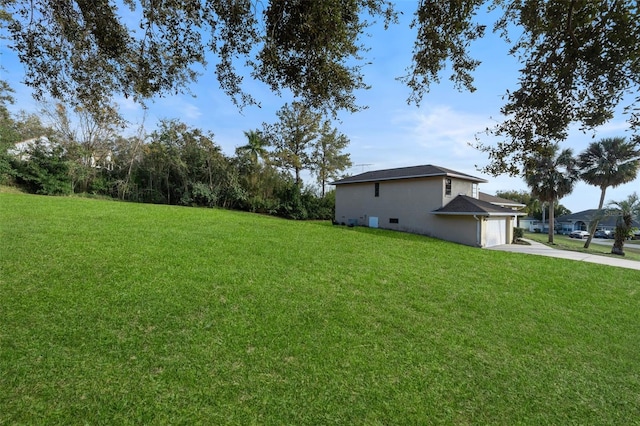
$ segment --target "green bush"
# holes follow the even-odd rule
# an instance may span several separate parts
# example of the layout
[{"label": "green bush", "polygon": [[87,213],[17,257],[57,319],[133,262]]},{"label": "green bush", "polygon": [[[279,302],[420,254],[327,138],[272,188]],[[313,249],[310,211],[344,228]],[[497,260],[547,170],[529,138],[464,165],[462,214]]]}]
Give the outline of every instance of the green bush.
[{"label": "green bush", "polygon": [[201,182],[197,182],[192,185],[191,192],[191,198],[193,203],[198,206],[209,207],[213,207],[216,205],[218,198],[210,186]]},{"label": "green bush", "polygon": [[0,184],[8,184],[12,182],[15,175],[15,171],[11,164],[11,157],[4,150],[0,150]]},{"label": "green bush", "polygon": [[243,201],[242,206],[241,204],[240,209],[248,211],[255,213],[260,213],[273,215],[277,214],[278,209],[279,205],[279,201],[274,198],[264,198],[261,196],[252,196]]},{"label": "green bush", "polygon": [[28,160],[13,159],[13,165],[16,171],[16,183],[29,192],[44,195],[69,195],[72,191],[71,179],[69,173],[69,168],[63,154],[63,150],[60,146],[54,147],[48,147],[41,144],[37,144],[28,152],[29,156]]},{"label": "green bush", "polygon": [[104,171],[89,182],[88,192],[95,195],[111,195],[111,183],[109,179],[109,176],[105,176]]},{"label": "green bush", "polygon": [[514,227],[513,232],[513,241],[516,242],[522,238],[524,237],[524,228]]},{"label": "green bush", "polygon": [[285,218],[303,220],[308,218],[308,214],[304,204],[300,188],[297,184],[291,182],[291,183],[276,193],[280,201],[277,211],[277,215]]}]

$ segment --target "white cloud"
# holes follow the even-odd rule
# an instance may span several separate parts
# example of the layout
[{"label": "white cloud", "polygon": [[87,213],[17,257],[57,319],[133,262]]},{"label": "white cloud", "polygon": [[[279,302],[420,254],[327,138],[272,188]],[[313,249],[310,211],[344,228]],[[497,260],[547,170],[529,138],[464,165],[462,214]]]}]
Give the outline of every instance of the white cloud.
[{"label": "white cloud", "polygon": [[182,121],[189,122],[196,122],[203,114],[198,106],[193,103],[186,101],[183,96],[170,96],[172,97],[161,98],[157,105],[162,109],[180,113],[178,117],[161,117],[164,118],[175,118]]},{"label": "white cloud", "polygon": [[[486,128],[494,124],[490,118],[483,114],[474,114],[455,110],[452,106],[440,105],[422,107],[420,110],[397,110],[391,119],[390,126],[395,129],[394,140],[399,141],[405,153],[401,154],[410,164],[433,164],[462,171],[474,171],[477,176],[476,165],[482,166],[488,161],[485,154],[472,147],[469,143],[475,143],[477,135],[483,134]],[[394,160],[399,160],[401,155],[394,155]]]}]

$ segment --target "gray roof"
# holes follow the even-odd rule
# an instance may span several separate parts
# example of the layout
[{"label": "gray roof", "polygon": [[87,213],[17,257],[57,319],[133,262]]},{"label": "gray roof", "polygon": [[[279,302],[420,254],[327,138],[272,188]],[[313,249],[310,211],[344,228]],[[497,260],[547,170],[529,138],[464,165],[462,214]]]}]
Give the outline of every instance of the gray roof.
[{"label": "gray roof", "polygon": [[371,171],[352,176],[336,181],[330,184],[335,185],[392,180],[431,177],[440,176],[444,176],[460,178],[474,182],[484,183],[488,182],[483,179],[442,167],[431,165],[416,166],[390,169],[383,170]]},{"label": "gray roof", "polygon": [[[561,216],[555,218],[556,222],[574,223],[578,221],[582,221],[586,223],[589,223],[595,219],[598,215],[598,209],[589,209],[583,211]],[[599,221],[599,226],[615,227],[619,216],[618,211],[614,209],[605,209],[604,216],[603,214]],[[631,225],[635,227],[640,226],[639,221],[634,220]]]},{"label": "gray roof", "polygon": [[515,207],[525,207],[525,204],[524,204],[511,200],[495,196],[481,192],[479,192],[479,198],[480,200],[489,202],[493,204],[505,205]]},{"label": "gray roof", "polygon": [[432,212],[441,215],[467,215],[490,216],[512,216],[516,215],[523,216],[526,214],[508,208],[504,208],[488,202],[464,195],[459,195],[443,207]]}]

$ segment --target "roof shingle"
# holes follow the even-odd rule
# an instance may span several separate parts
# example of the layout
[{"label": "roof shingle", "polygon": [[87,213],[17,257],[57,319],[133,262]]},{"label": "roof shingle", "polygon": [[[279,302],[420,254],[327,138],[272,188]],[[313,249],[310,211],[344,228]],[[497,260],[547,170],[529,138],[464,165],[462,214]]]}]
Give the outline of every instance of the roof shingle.
[{"label": "roof shingle", "polygon": [[332,185],[337,185],[355,183],[390,180],[444,176],[455,177],[475,182],[487,183],[487,181],[483,179],[442,167],[431,165],[422,165],[420,166],[415,166],[382,170],[372,171],[367,172],[352,176],[333,182]]},{"label": "roof shingle", "polygon": [[495,204],[503,205],[507,205],[515,207],[525,207],[525,204],[519,203],[519,202],[495,196],[481,192],[479,192],[479,200],[486,201]]},{"label": "roof shingle", "polygon": [[498,206],[489,202],[480,200],[475,198],[464,195],[459,195],[446,205],[434,211],[435,214],[458,215],[468,215],[491,216],[512,216],[516,215],[524,217],[525,213],[515,211],[511,209]]}]

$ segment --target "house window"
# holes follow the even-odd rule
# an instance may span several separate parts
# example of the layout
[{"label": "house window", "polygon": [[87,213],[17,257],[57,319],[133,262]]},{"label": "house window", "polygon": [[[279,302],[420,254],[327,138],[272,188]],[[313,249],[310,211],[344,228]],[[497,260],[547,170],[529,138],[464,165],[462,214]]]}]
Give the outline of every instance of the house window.
[{"label": "house window", "polygon": [[390,218],[389,221],[390,224],[397,224],[399,223],[399,219],[397,218]]},{"label": "house window", "polygon": [[380,185],[379,183],[375,183],[374,195],[375,197],[379,197],[379,189]]},{"label": "house window", "polygon": [[450,196],[451,196],[451,190],[452,192],[451,184],[451,180],[450,178],[446,178],[445,181],[445,195]]},{"label": "house window", "polygon": [[477,183],[473,183],[472,186],[472,197],[477,199],[478,197],[478,185]]}]

